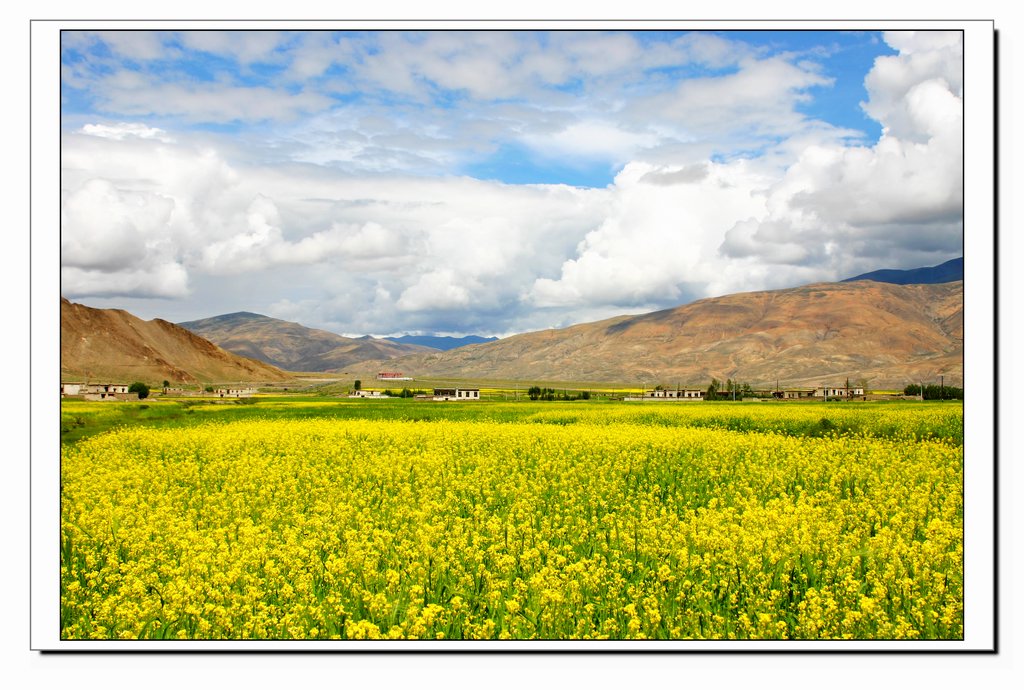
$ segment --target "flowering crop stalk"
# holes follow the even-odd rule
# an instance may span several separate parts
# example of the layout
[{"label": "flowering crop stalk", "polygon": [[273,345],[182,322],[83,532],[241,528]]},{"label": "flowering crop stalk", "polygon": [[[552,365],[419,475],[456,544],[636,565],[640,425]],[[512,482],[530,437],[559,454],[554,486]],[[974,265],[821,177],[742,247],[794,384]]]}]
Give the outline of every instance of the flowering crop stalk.
[{"label": "flowering crop stalk", "polygon": [[171,428],[124,427],[63,447],[61,473],[61,630],[65,639],[961,639],[963,634],[962,408],[838,407],[828,414],[835,428],[818,436],[819,406],[703,408],[675,405],[634,407],[521,403],[504,419],[501,405],[464,419],[255,418]]}]

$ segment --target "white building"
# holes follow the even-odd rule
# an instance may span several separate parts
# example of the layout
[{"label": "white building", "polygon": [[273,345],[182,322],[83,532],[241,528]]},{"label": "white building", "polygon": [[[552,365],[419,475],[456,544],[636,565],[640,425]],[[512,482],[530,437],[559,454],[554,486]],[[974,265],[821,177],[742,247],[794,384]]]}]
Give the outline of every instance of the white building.
[{"label": "white building", "polygon": [[253,396],[257,393],[257,389],[249,387],[243,388],[239,387],[237,388],[225,387],[223,388],[219,388],[214,391],[214,395],[223,398],[245,398]]},{"label": "white building", "polygon": [[819,387],[814,390],[813,396],[818,398],[829,397],[859,397],[865,395],[863,387],[854,386],[848,387]]},{"label": "white building", "polygon": [[74,396],[80,395],[85,384],[79,383],[61,383],[60,388],[61,397]]},{"label": "white building", "polygon": [[358,390],[352,393],[347,397],[352,398],[379,399],[387,399],[391,396],[383,395],[380,391]]},{"label": "white building", "polygon": [[433,401],[468,400],[480,400],[480,390],[477,388],[435,388],[433,392]]},{"label": "white building", "polygon": [[99,383],[88,384],[84,383],[61,383],[61,397],[80,397],[88,401],[105,400],[137,400],[139,396],[135,393],[129,393],[129,384]]},{"label": "white building", "polygon": [[698,389],[679,389],[657,389],[645,391],[642,396],[628,396],[623,399],[629,401],[654,400],[664,400],[693,401],[704,400],[705,395],[705,391]]},{"label": "white building", "polygon": [[772,391],[771,393],[772,397],[785,400],[810,398],[814,396],[816,389],[810,388],[788,388],[790,389]]},{"label": "white building", "polygon": [[644,397],[658,399],[700,400],[704,398],[705,391],[697,389],[655,389],[644,393]]}]

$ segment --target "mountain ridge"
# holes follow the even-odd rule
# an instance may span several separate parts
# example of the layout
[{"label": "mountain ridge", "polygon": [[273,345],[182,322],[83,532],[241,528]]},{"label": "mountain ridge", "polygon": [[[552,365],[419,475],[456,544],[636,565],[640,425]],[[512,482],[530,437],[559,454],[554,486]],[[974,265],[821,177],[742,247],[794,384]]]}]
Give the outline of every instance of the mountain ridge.
[{"label": "mountain ridge", "polygon": [[849,282],[863,280],[870,280],[903,285],[914,284],[931,284],[951,282],[963,280],[964,270],[963,257],[959,257],[935,266],[904,270],[898,269],[881,269],[845,279],[840,282]]},{"label": "mountain ridge", "polygon": [[[157,318],[146,323],[122,310],[96,310],[62,300],[62,371],[83,367],[82,353],[92,347],[92,358],[83,365],[95,371],[105,362],[107,372],[162,371],[152,379],[275,380],[290,371],[325,371],[370,376],[381,370],[401,370],[412,376],[527,380],[594,381],[705,385],[711,378],[740,380],[755,385],[826,385],[847,379],[879,388],[901,388],[909,382],[931,381],[943,376],[950,385],[963,385],[963,281],[908,285],[862,280],[726,295],[639,315],[624,315],[560,329],[548,329],[443,351],[368,337],[354,339],[245,311],[175,325]],[[289,365],[253,370],[272,358]],[[240,354],[239,362],[225,360]]]},{"label": "mountain ridge", "polygon": [[421,345],[444,351],[468,345],[496,341],[497,337],[486,337],[475,335],[470,335],[457,338],[452,336],[405,335],[397,337],[390,337],[386,339],[396,343]]},{"label": "mountain ridge", "polygon": [[413,345],[401,344],[368,336],[349,338],[325,330],[309,328],[300,324],[250,312],[242,311],[177,324],[210,340],[226,350],[267,363],[288,371],[319,372],[343,369],[350,364],[369,359],[387,359],[398,356],[425,352],[433,349]]},{"label": "mountain ridge", "polygon": [[[454,376],[470,378],[601,381],[704,385],[713,378],[732,378],[755,384],[817,385],[842,380],[869,380],[874,387],[901,388],[909,382],[935,379],[942,374],[951,386],[963,381],[963,281],[930,285],[900,285],[870,281],[813,284],[780,290],[743,293],[699,300],[670,309],[518,335],[444,352],[398,358],[388,363],[414,376]],[[381,363],[369,361],[355,367],[367,371]]]},{"label": "mountain ridge", "polygon": [[188,330],[160,318],[144,321],[122,309],[98,309],[71,302],[61,297],[61,379],[65,380],[105,378],[119,382],[134,378],[154,382],[164,380],[187,383],[206,382],[236,382],[283,381],[292,377],[275,367],[229,352]]}]

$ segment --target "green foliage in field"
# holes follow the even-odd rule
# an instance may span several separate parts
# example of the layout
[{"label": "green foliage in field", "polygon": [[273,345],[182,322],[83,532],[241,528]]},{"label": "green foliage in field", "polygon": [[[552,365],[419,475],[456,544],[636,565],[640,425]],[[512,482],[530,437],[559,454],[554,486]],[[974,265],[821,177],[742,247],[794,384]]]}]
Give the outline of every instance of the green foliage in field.
[{"label": "green foliage in field", "polygon": [[314,396],[264,396],[227,401],[198,398],[156,402],[144,410],[136,403],[61,401],[61,438],[67,444],[121,426],[191,426],[214,418],[229,421],[257,418],[268,420],[320,418],[330,419],[494,421],[544,424],[629,423],[662,427],[691,426],[743,431],[768,431],[796,436],[863,435],[909,441],[931,439],[963,444],[963,407],[957,403],[911,403],[902,402],[842,403],[704,403],[654,402],[625,403],[593,400],[568,402],[484,402],[437,404],[432,402],[398,398],[371,402],[353,399],[326,399]]},{"label": "green foliage in field", "polygon": [[905,387],[903,394],[910,396],[922,395],[923,389],[923,400],[964,400],[964,390],[958,387],[937,385],[929,385],[922,387],[916,384],[912,384]]}]

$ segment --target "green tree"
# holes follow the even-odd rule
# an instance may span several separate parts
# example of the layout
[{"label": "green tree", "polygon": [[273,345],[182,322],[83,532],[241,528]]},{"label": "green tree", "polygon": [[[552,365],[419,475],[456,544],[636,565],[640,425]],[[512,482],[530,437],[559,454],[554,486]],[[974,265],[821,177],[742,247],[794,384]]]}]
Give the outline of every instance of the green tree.
[{"label": "green tree", "polygon": [[354,390],[358,391],[361,390],[361,380],[355,380],[354,383]]},{"label": "green tree", "polygon": [[705,400],[714,400],[718,399],[718,394],[719,388],[721,384],[716,378],[713,378],[711,383],[706,391]]},{"label": "green tree", "polygon": [[904,391],[904,395],[923,395],[923,399],[928,400],[963,400],[964,390],[961,388],[950,386],[943,386],[931,384],[924,386],[923,391],[921,386],[916,384],[912,384],[905,387]]},{"label": "green tree", "polygon": [[150,391],[149,386],[142,382],[133,382],[128,389],[128,393],[137,393],[140,400],[148,397]]}]

